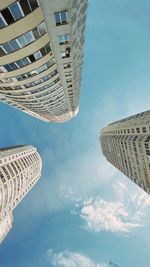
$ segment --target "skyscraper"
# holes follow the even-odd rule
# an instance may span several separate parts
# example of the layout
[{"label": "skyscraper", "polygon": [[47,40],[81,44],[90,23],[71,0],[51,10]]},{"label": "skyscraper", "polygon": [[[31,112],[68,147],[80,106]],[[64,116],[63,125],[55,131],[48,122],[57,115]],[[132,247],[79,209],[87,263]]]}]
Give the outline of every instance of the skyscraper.
[{"label": "skyscraper", "polygon": [[150,195],[150,111],[146,111],[112,123],[107,126],[101,130],[101,135],[100,140],[103,153],[107,160],[123,173],[127,176],[134,182],[147,192]]},{"label": "skyscraper", "polygon": [[83,50],[87,3],[88,0],[20,0],[1,0],[0,3],[0,100],[27,113],[45,121],[62,122],[70,119],[78,113],[81,75],[83,60]]},{"label": "skyscraper", "polygon": [[14,147],[11,147],[0,149],[0,242],[3,240],[11,228],[12,226],[13,218],[12,211],[17,205],[36,183],[40,177],[42,164],[41,159],[36,149],[32,146],[18,146]]}]

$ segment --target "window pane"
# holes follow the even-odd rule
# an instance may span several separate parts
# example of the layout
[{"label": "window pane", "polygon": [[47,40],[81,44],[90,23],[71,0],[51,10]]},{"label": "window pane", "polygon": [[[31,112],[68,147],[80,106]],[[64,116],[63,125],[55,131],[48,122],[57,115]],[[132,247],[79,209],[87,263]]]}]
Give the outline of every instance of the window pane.
[{"label": "window pane", "polygon": [[23,64],[26,65],[30,64],[30,60],[27,58],[23,58],[25,59],[22,59]]},{"label": "window pane", "polygon": [[45,26],[44,22],[39,25],[38,26],[39,31],[40,31],[41,36],[45,34],[46,32]]},{"label": "window pane", "polygon": [[51,50],[50,44],[48,44],[44,47],[46,48],[46,52],[49,53]]},{"label": "window pane", "polygon": [[2,56],[6,55],[5,51],[1,48],[3,47],[0,47],[0,56]]},{"label": "window pane", "polygon": [[59,13],[55,13],[55,16],[56,24],[60,24],[60,17]]},{"label": "window pane", "polygon": [[25,38],[23,37],[25,36],[22,36],[18,37],[17,41],[18,40],[20,45],[22,46],[20,47],[23,47],[27,45],[27,42]]},{"label": "window pane", "polygon": [[8,65],[10,65],[13,70],[14,70],[18,69],[17,65],[15,63],[11,63]]},{"label": "window pane", "polygon": [[20,60],[16,61],[16,62],[19,67],[23,67],[24,65],[22,61],[23,60]]},{"label": "window pane", "polygon": [[19,49],[20,49],[20,48],[16,40],[12,40],[9,42],[12,47],[14,50],[15,51]]},{"label": "window pane", "polygon": [[64,12],[61,12],[61,18],[63,23],[67,21],[66,11],[62,11]]},{"label": "window pane", "polygon": [[19,2],[24,13],[24,15],[26,15],[30,13],[31,12],[28,2],[24,0],[20,0],[20,2]]},{"label": "window pane", "polygon": [[36,0],[28,0],[29,3],[32,10],[36,9],[38,6],[38,4]]},{"label": "window pane", "polygon": [[14,51],[10,45],[9,43],[5,43],[7,44],[3,44],[3,46],[2,46],[5,50],[7,53],[12,53]]},{"label": "window pane", "polygon": [[3,21],[1,17],[0,18],[0,28],[4,28],[6,25],[7,24]]},{"label": "window pane", "polygon": [[47,55],[46,54],[45,48],[41,48],[43,49],[40,49],[40,51],[42,55],[43,56]]},{"label": "window pane", "polygon": [[31,31],[26,33],[25,32],[24,36],[28,44],[29,43],[30,43],[34,41],[35,39]]},{"label": "window pane", "polygon": [[30,55],[29,58],[32,63],[33,61],[34,63],[35,59],[34,55]]},{"label": "window pane", "polygon": [[12,14],[15,19],[16,20],[20,19],[22,16],[23,18],[23,16],[19,8],[17,3],[15,3],[11,5],[10,6],[9,8]]},{"label": "window pane", "polygon": [[41,36],[40,35],[37,28],[34,28],[33,31],[32,31],[35,38],[36,39],[37,39]]},{"label": "window pane", "polygon": [[14,22],[14,19],[10,12],[8,8],[7,8],[3,10],[2,9],[1,13],[3,16],[5,20],[8,24],[10,24]]},{"label": "window pane", "polygon": [[34,56],[37,61],[40,57],[41,59],[41,55],[40,51],[38,51],[34,53]]}]

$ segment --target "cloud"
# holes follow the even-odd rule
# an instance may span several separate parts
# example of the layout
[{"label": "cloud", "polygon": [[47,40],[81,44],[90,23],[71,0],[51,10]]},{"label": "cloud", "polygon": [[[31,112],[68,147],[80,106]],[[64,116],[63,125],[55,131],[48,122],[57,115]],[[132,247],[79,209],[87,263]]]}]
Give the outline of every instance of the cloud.
[{"label": "cloud", "polygon": [[128,234],[134,229],[144,226],[147,222],[145,219],[148,213],[150,205],[150,197],[145,192],[138,188],[134,186],[130,188],[124,183],[120,182],[116,182],[112,188],[112,200],[107,200],[99,196],[96,196],[92,198],[87,198],[86,200],[82,201],[76,203],[75,208],[72,212],[73,215],[79,215],[84,223],[84,228],[96,232],[105,231],[120,234]]},{"label": "cloud", "polygon": [[96,198],[96,199],[87,202],[85,202],[80,214],[81,218],[85,221],[86,225],[86,227],[95,231],[95,232],[99,232],[104,230],[106,231],[110,231],[115,233],[119,233],[124,232],[122,233],[127,233],[133,228],[139,227],[140,225],[132,220],[133,219],[131,215],[126,209],[124,205],[122,203],[118,202],[109,202],[104,200],[99,197]]},{"label": "cloud", "polygon": [[50,262],[53,266],[60,267],[86,267],[108,267],[108,265],[104,263],[97,263],[95,262],[91,259],[79,253],[76,253],[70,252],[67,250],[63,251],[59,253],[54,253],[52,249],[49,249],[48,252],[48,258]]}]

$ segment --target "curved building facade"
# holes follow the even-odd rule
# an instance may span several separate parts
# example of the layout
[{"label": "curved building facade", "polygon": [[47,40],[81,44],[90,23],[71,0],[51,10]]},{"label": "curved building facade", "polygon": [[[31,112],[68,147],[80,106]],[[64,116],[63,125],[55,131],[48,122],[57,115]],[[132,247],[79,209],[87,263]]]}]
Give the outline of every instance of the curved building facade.
[{"label": "curved building facade", "polygon": [[28,193],[38,180],[40,178],[42,165],[41,159],[35,147],[31,146],[18,146],[16,147],[12,147],[0,149],[0,240],[2,241],[11,227],[13,219],[12,212],[13,210],[22,199]]},{"label": "curved building facade", "polygon": [[78,111],[81,75],[83,60],[83,49],[87,4],[87,0],[17,0],[1,0],[0,3],[0,100],[27,113],[45,121],[59,122],[63,122],[71,118],[76,115]]},{"label": "curved building facade", "polygon": [[150,194],[150,111],[146,111],[141,113],[140,113],[109,124],[109,125],[101,130],[101,135],[100,139],[103,153],[107,160],[139,186],[149,194]]}]

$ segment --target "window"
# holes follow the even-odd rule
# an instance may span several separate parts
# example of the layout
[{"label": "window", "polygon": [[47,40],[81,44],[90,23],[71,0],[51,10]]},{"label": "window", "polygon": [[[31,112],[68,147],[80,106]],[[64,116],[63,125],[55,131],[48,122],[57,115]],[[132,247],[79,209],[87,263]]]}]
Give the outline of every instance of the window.
[{"label": "window", "polygon": [[2,10],[1,13],[5,20],[8,24],[8,25],[14,22],[15,21],[11,13],[7,7],[6,9]]},{"label": "window", "polygon": [[32,31],[25,33],[24,36],[26,40],[27,44],[28,44],[34,41],[35,40],[35,36],[34,38]]},{"label": "window", "polygon": [[66,35],[61,35],[57,38],[59,38],[59,44],[62,45],[70,43],[69,42],[69,34],[64,34]]},{"label": "window", "polygon": [[70,57],[70,47],[66,48],[66,50],[61,52],[62,58],[66,58]]},{"label": "window", "polygon": [[[3,56],[5,54],[8,54],[18,50],[24,47],[33,42],[38,38],[44,34],[45,34],[46,30],[45,29],[45,25],[43,21],[42,23],[37,26],[33,31],[29,31],[22,35],[17,38],[10,41],[1,45],[1,49],[5,50],[4,51],[4,54],[3,53],[1,50],[0,56]],[[36,32],[38,34],[33,34]],[[47,45],[46,49],[48,47]]]},{"label": "window", "polygon": [[6,52],[2,49],[4,48],[0,47],[0,57],[6,55]]},{"label": "window", "polygon": [[137,133],[140,133],[140,129],[138,128],[136,128]]},{"label": "window", "polygon": [[[2,16],[0,16],[0,29],[3,28],[8,25],[7,24],[6,22]],[[1,14],[0,14],[1,15]]]},{"label": "window", "polygon": [[142,127],[143,134],[144,133],[146,133],[146,127]]},{"label": "window", "polygon": [[6,53],[10,53],[13,52],[13,49],[9,43],[4,44],[2,47],[3,47],[3,51],[4,49]]},{"label": "window", "polygon": [[61,26],[59,25],[67,24],[68,23],[67,18],[67,11],[61,11],[63,12],[59,12],[55,13],[55,16],[56,26]]},{"label": "window", "polygon": [[[33,54],[32,54],[27,57],[12,63],[4,65],[4,67],[8,72],[19,68],[22,67],[23,67],[37,60],[43,56],[44,56],[49,53],[48,52],[50,49],[51,51],[50,44],[48,44],[41,49]],[[41,52],[42,50],[42,54]]]},{"label": "window", "polygon": [[40,36],[44,35],[46,32],[45,23],[43,21],[40,25],[39,23],[38,29],[40,33]]},{"label": "window", "polygon": [[15,51],[19,49],[20,49],[20,47],[17,41],[15,40],[11,40],[9,43],[13,49]]},{"label": "window", "polygon": [[30,13],[30,7],[28,2],[24,0],[20,0],[20,4],[22,9],[24,13],[24,15],[26,15]]},{"label": "window", "polygon": [[19,37],[18,38],[18,42],[20,43],[21,47],[23,47],[27,45],[27,42],[24,36],[23,35]]},{"label": "window", "polygon": [[69,63],[64,63],[66,64],[62,64],[64,65],[64,69],[69,68],[71,68],[71,64]]},{"label": "window", "polygon": [[9,6],[9,11],[10,9],[12,16],[13,14],[14,19],[17,20],[23,17],[23,15],[21,11],[21,6],[20,8],[19,2],[18,4],[17,2]]}]

